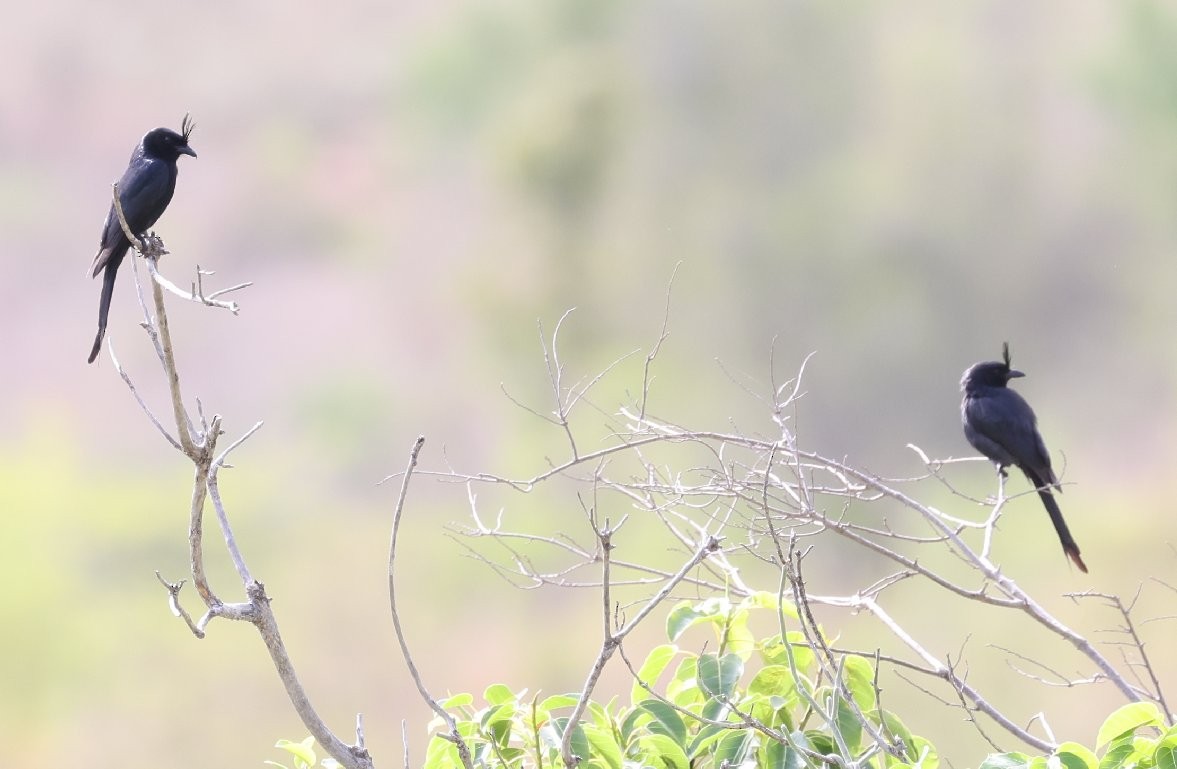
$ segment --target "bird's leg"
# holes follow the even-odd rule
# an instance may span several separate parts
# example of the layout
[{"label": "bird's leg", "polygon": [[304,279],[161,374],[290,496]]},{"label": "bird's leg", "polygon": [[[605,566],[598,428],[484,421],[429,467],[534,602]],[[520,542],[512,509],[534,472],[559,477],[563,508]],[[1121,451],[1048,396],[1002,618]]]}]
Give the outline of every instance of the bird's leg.
[{"label": "bird's leg", "polygon": [[139,237],[141,242],[143,243],[144,249],[140,254],[146,258],[158,262],[160,257],[170,252],[168,252],[161,237],[157,235],[154,231],[149,231],[142,233]]},{"label": "bird's leg", "polygon": [[995,462],[994,465],[996,469],[998,478],[998,492],[996,497],[990,496],[987,498],[987,502],[990,500],[998,507],[1002,506],[1005,500],[1005,495],[1004,486],[1005,482],[1008,477],[1006,466]]}]

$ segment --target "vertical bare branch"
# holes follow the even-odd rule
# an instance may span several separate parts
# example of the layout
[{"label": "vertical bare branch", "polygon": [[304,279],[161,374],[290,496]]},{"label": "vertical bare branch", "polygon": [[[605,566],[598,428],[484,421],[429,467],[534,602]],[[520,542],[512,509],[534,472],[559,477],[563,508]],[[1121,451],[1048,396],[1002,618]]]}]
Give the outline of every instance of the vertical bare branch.
[{"label": "vertical bare branch", "polygon": [[410,480],[418,461],[420,451],[425,441],[424,436],[418,436],[411,450],[409,460],[403,475],[401,486],[393,516],[387,571],[390,608],[394,628],[401,651],[412,678],[421,696],[429,706],[447,725],[449,733],[441,736],[455,745],[461,760],[466,769],[473,769],[473,763],[469,748],[459,732],[456,721],[429,693],[409,650],[400,619],[396,596],[395,565],[399,530]]}]

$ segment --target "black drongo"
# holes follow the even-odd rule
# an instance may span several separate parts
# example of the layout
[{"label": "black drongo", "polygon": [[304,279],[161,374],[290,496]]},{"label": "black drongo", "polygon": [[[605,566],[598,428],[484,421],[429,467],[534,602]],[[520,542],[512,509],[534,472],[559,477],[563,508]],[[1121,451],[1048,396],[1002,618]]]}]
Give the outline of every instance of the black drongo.
[{"label": "black drongo", "polygon": [[[161,127],[147,132],[133,152],[127,168],[119,182],[119,200],[129,228],[136,236],[140,236],[156,223],[172,199],[178,174],[177,161],[181,154],[197,157],[188,141],[194,126],[185,115],[180,133]],[[104,272],[100,301],[98,330],[88,361],[92,363],[99,354],[105,331],[117,271],[131,244],[123,230],[112,202],[103,227],[99,248],[91,269],[92,277]]]},{"label": "black drongo", "polygon": [[960,384],[964,393],[961,410],[965,436],[971,445],[997,465],[998,471],[1004,475],[1006,466],[1017,466],[1035,487],[1051,519],[1065,553],[1081,571],[1088,572],[1050,488],[1062,490],[1053,471],[1049,454],[1037,427],[1035,414],[1027,402],[1015,391],[1006,387],[1010,379],[1025,376],[1022,372],[1011,369],[1008,344],[1003,347],[1003,362],[979,362],[965,371]]}]

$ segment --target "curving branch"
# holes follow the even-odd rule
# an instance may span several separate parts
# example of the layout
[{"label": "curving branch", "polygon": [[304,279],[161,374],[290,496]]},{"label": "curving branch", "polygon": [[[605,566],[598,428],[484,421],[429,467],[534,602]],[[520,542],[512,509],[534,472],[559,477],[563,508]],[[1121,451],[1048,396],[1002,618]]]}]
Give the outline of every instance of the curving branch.
[{"label": "curving branch", "polygon": [[[1005,713],[958,669],[959,660],[937,658],[888,610],[890,586],[914,578],[943,589],[950,600],[974,602],[1017,613],[1076,649],[1092,669],[1089,675],[1067,681],[1065,686],[1107,681],[1129,702],[1149,698],[1164,703],[1142,639],[1126,608],[1115,603],[1138,661],[1119,666],[1103,650],[1048,609],[992,558],[998,523],[1014,498],[1001,483],[993,500],[978,500],[956,490],[948,470],[977,458],[934,459],[912,444],[925,472],[906,478],[884,478],[805,448],[795,432],[797,401],[805,395],[801,379],[812,355],[806,357],[797,375],[780,384],[772,374],[769,395],[761,396],[737,382],[767,407],[768,436],[751,431],[699,429],[652,416],[650,389],[656,355],[669,335],[666,317],[646,359],[633,404],[621,404],[609,415],[594,404],[583,409],[585,390],[599,386],[610,369],[570,387],[556,342],[566,314],[550,339],[540,339],[554,413],[511,401],[564,435],[565,455],[552,457],[542,469],[520,477],[446,469],[419,473],[466,485],[472,525],[461,532],[471,539],[494,542],[506,556],[502,564],[472,544],[465,545],[499,573],[523,586],[599,587],[607,601],[613,585],[646,586],[660,596],[682,584],[704,594],[747,596],[753,592],[740,577],[742,558],[773,564],[801,610],[815,604],[869,614],[905,651],[896,657],[829,647],[810,615],[801,626],[840,698],[847,690],[837,684],[844,656],[855,653],[943,683],[986,739],[979,717],[985,716],[1012,737],[1041,751],[1055,747],[1044,718],[1031,721]],[[730,546],[716,548],[690,577],[643,563],[620,563],[611,556],[614,529],[592,525],[596,548],[582,546],[564,532],[522,531],[507,525],[502,511],[491,524],[477,511],[475,487],[496,487],[528,495],[557,478],[615,494],[634,510],[661,522],[672,550],[689,552],[701,535],[725,537]],[[828,535],[844,539],[870,558],[896,568],[887,576],[848,595],[812,595],[801,578],[797,540],[808,539],[810,550]],[[969,506],[983,506],[981,518],[923,503],[918,494],[928,482],[940,484]],[[604,643],[581,693],[586,699],[618,636],[607,622]],[[597,426],[603,414],[609,435],[586,453],[581,424]],[[868,729],[877,750],[893,751],[886,733]],[[595,563],[601,566],[601,576],[588,581],[573,574]],[[921,556],[932,551],[952,553],[956,563]],[[1144,669],[1148,684],[1131,681],[1136,664]],[[565,734],[563,757],[569,763],[569,733]],[[1037,720],[1047,738],[1028,730]],[[536,563],[555,564],[537,570]]]},{"label": "curving branch", "polygon": [[400,490],[394,511],[387,570],[390,607],[394,628],[401,651],[412,678],[423,700],[447,725],[449,732],[441,736],[455,746],[463,766],[467,769],[474,769],[473,761],[469,747],[459,731],[457,722],[428,691],[409,650],[402,626],[396,596],[395,563],[400,525],[402,519],[409,483],[425,441],[424,436],[418,436],[411,450],[409,460],[403,475]]}]

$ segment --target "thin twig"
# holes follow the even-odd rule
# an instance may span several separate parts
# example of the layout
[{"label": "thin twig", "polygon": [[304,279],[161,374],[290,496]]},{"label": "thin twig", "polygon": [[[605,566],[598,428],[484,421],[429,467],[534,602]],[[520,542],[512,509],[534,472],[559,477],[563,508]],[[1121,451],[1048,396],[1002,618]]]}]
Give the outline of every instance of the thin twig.
[{"label": "thin twig", "polygon": [[182,618],[188,626],[193,635],[203,640],[205,633],[192,619],[189,613],[184,609],[179,600],[179,593],[186,580],[181,580],[176,583],[169,582],[163,578],[157,569],[154,574],[160,582],[167,590],[169,594],[169,606],[174,616]]},{"label": "thin twig", "polygon": [[400,526],[409,483],[425,440],[425,436],[419,436],[412,447],[408,463],[403,474],[401,487],[394,510],[388,560],[388,587],[391,613],[394,628],[402,654],[414,682],[420,694],[427,704],[447,725],[449,733],[441,736],[454,744],[466,769],[474,769],[469,747],[459,732],[456,720],[430,695],[409,650],[400,619],[396,596],[395,561]]},{"label": "thin twig", "polygon": [[675,264],[667,287],[662,325],[658,338],[646,356],[643,371],[641,400],[638,412],[640,420],[644,420],[647,410],[650,388],[653,382],[651,375],[651,367],[660,351],[663,344],[669,336],[669,322],[672,292],[675,278],[682,263],[681,259]]}]

